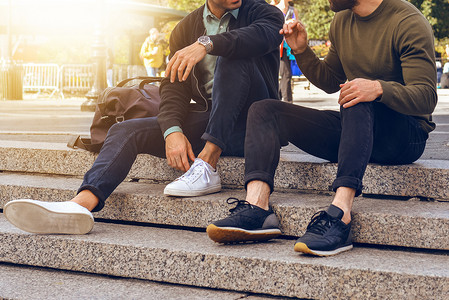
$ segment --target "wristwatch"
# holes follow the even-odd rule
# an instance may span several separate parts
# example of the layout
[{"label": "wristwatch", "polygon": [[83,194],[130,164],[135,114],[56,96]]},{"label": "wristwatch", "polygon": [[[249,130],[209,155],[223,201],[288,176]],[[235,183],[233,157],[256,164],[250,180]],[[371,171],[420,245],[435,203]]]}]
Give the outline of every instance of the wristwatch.
[{"label": "wristwatch", "polygon": [[211,52],[213,48],[213,44],[209,36],[200,36],[197,41],[198,41],[199,44],[203,45],[206,49],[206,53],[210,53]]}]

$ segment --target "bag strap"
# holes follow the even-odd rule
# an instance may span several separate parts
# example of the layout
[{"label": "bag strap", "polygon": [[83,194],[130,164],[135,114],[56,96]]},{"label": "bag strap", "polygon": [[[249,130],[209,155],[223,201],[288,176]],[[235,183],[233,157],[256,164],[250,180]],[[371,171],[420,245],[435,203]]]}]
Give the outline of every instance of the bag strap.
[{"label": "bag strap", "polygon": [[67,146],[74,149],[80,148],[79,149],[87,150],[89,151],[98,153],[102,147],[103,143],[99,144],[92,144],[90,138],[82,138],[82,137],[78,135],[79,136],[72,136],[68,142]]},{"label": "bag strap", "polygon": [[[138,77],[134,77],[123,80],[116,85],[116,87],[122,87],[127,83],[133,80],[142,80],[143,83],[144,80],[147,84],[148,83],[160,81],[165,77],[156,77],[140,76],[136,76]],[[143,84],[141,87],[142,82],[139,87],[140,90],[143,86]]]}]

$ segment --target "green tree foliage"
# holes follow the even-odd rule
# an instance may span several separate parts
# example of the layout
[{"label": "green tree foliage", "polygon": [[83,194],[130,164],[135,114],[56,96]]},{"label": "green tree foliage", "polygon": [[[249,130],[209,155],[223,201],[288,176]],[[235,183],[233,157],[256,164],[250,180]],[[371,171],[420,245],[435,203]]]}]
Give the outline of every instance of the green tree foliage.
[{"label": "green tree foliage", "polygon": [[170,7],[176,9],[188,12],[191,12],[205,3],[205,0],[168,0],[168,3]]},{"label": "green tree foliage", "polygon": [[324,40],[328,39],[328,33],[330,26],[334,13],[330,9],[328,0],[294,0],[293,2],[295,7],[298,11],[299,15],[299,19],[307,26],[308,38],[311,39],[320,39]]},{"label": "green tree foliage", "polygon": [[434,30],[435,37],[438,39],[446,38],[449,37],[449,2],[446,0],[407,0],[418,8],[428,20],[432,26]]},{"label": "green tree foliage", "polygon": [[[300,20],[307,25],[308,34],[310,39],[321,39],[326,40],[328,36],[329,27],[334,14],[330,9],[328,0],[293,0],[294,5],[298,11]],[[449,0],[407,0],[418,8],[429,21],[433,27],[436,39],[441,39],[449,36]],[[167,0],[170,7],[185,11],[190,12],[197,8],[201,5],[205,3],[205,0]],[[268,3],[272,1],[267,0]]]}]

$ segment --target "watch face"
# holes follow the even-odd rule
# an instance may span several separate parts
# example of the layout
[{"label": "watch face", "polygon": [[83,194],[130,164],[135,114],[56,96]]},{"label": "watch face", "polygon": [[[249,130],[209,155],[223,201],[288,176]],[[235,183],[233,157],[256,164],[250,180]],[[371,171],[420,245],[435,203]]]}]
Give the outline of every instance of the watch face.
[{"label": "watch face", "polygon": [[198,41],[203,44],[206,44],[210,42],[210,38],[207,36],[203,36],[199,37]]},{"label": "watch face", "polygon": [[212,43],[209,37],[207,36],[200,36],[198,39],[198,43],[203,44],[201,45],[205,46],[207,53],[209,53],[212,49]]}]

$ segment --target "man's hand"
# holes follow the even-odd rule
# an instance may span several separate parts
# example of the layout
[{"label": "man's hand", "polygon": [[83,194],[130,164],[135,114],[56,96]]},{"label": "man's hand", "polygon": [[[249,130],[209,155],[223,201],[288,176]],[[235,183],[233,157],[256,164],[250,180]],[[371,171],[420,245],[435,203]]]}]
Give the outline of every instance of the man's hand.
[{"label": "man's hand", "polygon": [[167,66],[165,71],[166,77],[170,76],[170,80],[173,84],[178,74],[178,81],[185,81],[189,75],[194,66],[205,57],[206,53],[206,48],[202,45],[195,41],[194,43],[180,50],[178,50],[170,60]]},{"label": "man's hand", "polygon": [[189,163],[189,159],[193,161],[195,160],[195,156],[190,143],[184,134],[180,132],[173,132],[166,137],[165,144],[167,161],[170,166],[181,171],[186,172],[190,167]]},{"label": "man's hand", "polygon": [[305,25],[300,22],[296,20],[292,20],[291,22],[286,23],[280,31],[280,34],[283,34],[287,43],[292,50],[293,54],[299,54],[303,53],[306,49],[308,44],[307,35],[306,28],[305,30]]},{"label": "man's hand", "polygon": [[379,81],[357,78],[353,80],[344,84],[341,84],[340,87],[341,88],[338,103],[344,107],[344,108],[348,108],[357,104],[361,102],[370,102],[381,96],[383,94],[383,90],[381,85]]}]

